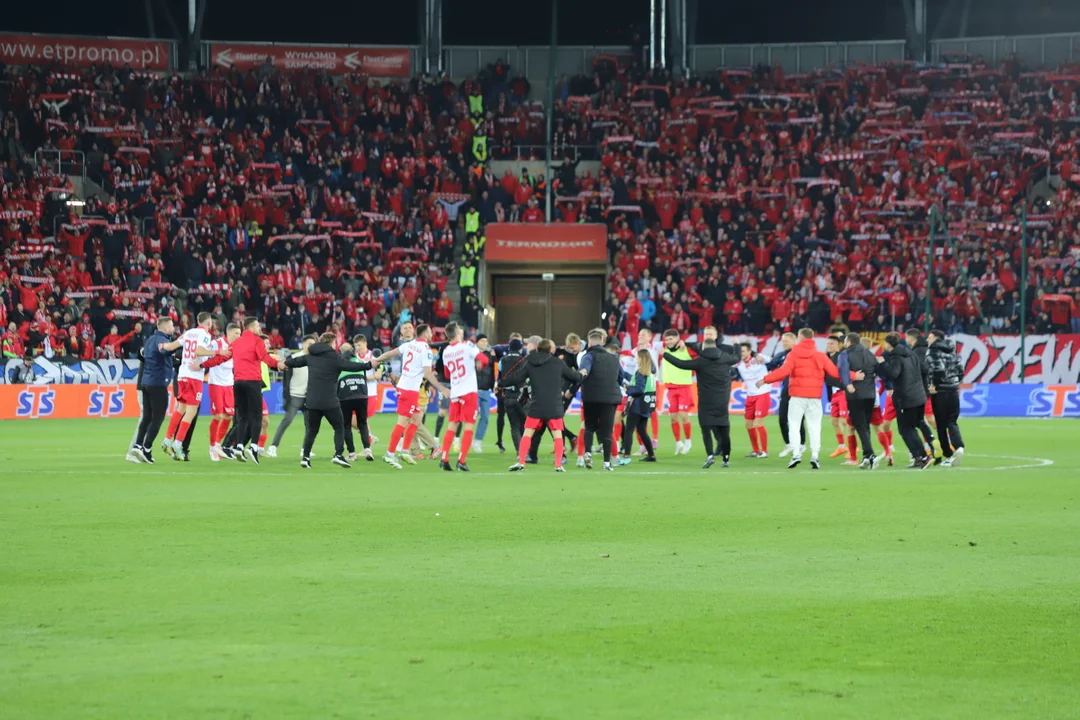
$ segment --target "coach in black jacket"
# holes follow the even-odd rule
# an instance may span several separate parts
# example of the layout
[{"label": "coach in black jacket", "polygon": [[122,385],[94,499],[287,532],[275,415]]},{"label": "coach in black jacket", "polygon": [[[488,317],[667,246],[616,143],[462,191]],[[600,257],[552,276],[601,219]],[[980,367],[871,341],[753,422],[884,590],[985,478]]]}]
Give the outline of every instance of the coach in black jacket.
[{"label": "coach in black jacket", "polygon": [[614,425],[615,412],[622,399],[620,384],[620,364],[618,356],[608,352],[603,346],[607,337],[601,331],[591,331],[587,337],[588,347],[580,363],[584,377],[581,384],[581,394],[585,437],[584,444],[587,452],[591,451],[594,435],[598,433],[603,452],[604,469],[611,470],[611,441]]},{"label": "coach in black jacket", "polygon": [[302,453],[301,467],[310,468],[309,458],[311,449],[319,431],[322,419],[326,418],[334,430],[335,455],[331,462],[346,468],[351,467],[344,455],[344,422],[337,391],[339,374],[344,371],[369,370],[372,364],[362,361],[344,359],[336,353],[330,344],[337,338],[332,332],[321,335],[319,341],[310,346],[306,354],[290,356],[286,361],[287,368],[308,367],[307,403],[308,419]]},{"label": "coach in black jacket", "polygon": [[908,346],[902,342],[898,334],[890,332],[885,339],[886,352],[879,358],[882,375],[893,381],[894,386],[893,403],[896,410],[900,433],[914,460],[912,467],[921,469],[932,463],[925,450],[918,429],[922,422],[927,395],[928,380],[925,366]]},{"label": "coach in black jacket", "polygon": [[[918,328],[909,328],[905,334],[907,344],[921,365],[923,373],[928,375],[929,370],[927,363],[929,348],[927,339]],[[918,429],[927,444],[932,446],[935,439],[933,429],[927,420],[935,420],[932,414],[928,416],[924,408],[923,418],[919,425]]]},{"label": "coach in black jacket", "polygon": [[862,446],[864,463],[862,467],[872,469],[876,466],[870,431],[870,417],[877,402],[876,381],[876,372],[877,360],[873,353],[863,346],[860,335],[853,332],[847,335],[844,342],[844,349],[840,355],[839,369],[841,385],[845,390],[849,413],[849,422],[858,435]]},{"label": "coach in black jacket", "polygon": [[929,335],[929,352],[927,356],[927,363],[930,376],[930,399],[937,426],[941,434],[941,446],[948,465],[957,464],[963,457],[964,444],[958,425],[960,410],[959,391],[963,373],[963,369],[954,342],[946,338],[942,330],[933,330]]},{"label": "coach in black jacket", "polygon": [[698,418],[707,455],[703,468],[711,467],[715,461],[714,438],[723,460],[723,465],[728,467],[731,451],[729,410],[731,387],[731,369],[742,359],[735,349],[727,345],[717,346],[713,339],[702,342],[698,358],[685,361],[666,351],[663,358],[677,368],[696,371],[697,375],[698,399]]},{"label": "coach in black jacket", "polygon": [[564,410],[562,395],[563,380],[578,384],[582,379],[580,374],[552,355],[554,345],[550,339],[543,339],[518,367],[499,381],[499,385],[520,386],[528,380],[532,399],[528,408],[525,431],[518,448],[518,462],[510,468],[511,472],[523,470],[533,435],[538,429],[549,428],[555,440],[555,462],[557,471],[564,472],[562,461],[564,450],[562,433]]}]

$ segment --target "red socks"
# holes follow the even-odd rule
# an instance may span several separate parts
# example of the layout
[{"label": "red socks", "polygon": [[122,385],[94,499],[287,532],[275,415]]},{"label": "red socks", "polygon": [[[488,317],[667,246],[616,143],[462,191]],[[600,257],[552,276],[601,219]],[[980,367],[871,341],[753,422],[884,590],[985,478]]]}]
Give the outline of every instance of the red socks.
[{"label": "red socks", "polygon": [[621,440],[623,432],[623,427],[622,423],[615,423],[613,427],[612,444],[612,455],[618,455],[621,444]]},{"label": "red socks", "polygon": [[390,437],[388,448],[388,453],[392,454],[396,452],[403,436],[405,428],[399,424],[395,424]]},{"label": "red socks", "polygon": [[405,429],[401,449],[406,452],[411,452],[411,447],[417,428],[416,424],[410,423]]},{"label": "red socks", "polygon": [[453,430],[448,428],[444,434],[441,449],[441,460],[448,463],[449,454],[456,432]]},{"label": "red socks", "polygon": [[676,442],[681,442],[681,433],[680,424],[676,421],[672,421],[672,429],[674,437]]},{"label": "red socks", "polygon": [[267,439],[267,434],[261,434],[258,440],[258,446],[261,450],[265,447]]},{"label": "red socks", "polygon": [[691,440],[691,433],[692,425],[688,422],[682,425],[683,434],[687,440]]},{"label": "red socks", "polygon": [[[530,447],[532,439],[531,436],[523,435],[519,443],[518,452],[518,463],[521,465],[525,465],[528,451]],[[561,441],[561,434],[560,436],[560,443]]]},{"label": "red socks", "polygon": [[857,459],[858,450],[857,437],[853,435],[847,437],[848,455],[849,460],[853,461]]},{"label": "red socks", "polygon": [[893,439],[894,435],[892,430],[885,432],[888,442],[888,448],[890,448],[890,455],[891,453],[891,449],[893,446]]},{"label": "red socks", "polygon": [[768,454],[768,435],[766,427],[762,425],[757,427],[757,432],[758,446],[761,452]]},{"label": "red socks", "polygon": [[474,430],[465,430],[462,436],[461,449],[458,460],[464,464],[466,461],[473,440],[474,434]]},{"label": "red socks", "polygon": [[180,411],[175,411],[171,416],[167,430],[166,439],[170,440],[175,439],[177,431],[183,417],[183,413]]},{"label": "red socks", "polygon": [[658,439],[659,429],[659,414],[655,411],[650,417],[651,440],[655,441]]},{"label": "red socks", "polygon": [[576,447],[576,452],[578,457],[583,457],[585,450],[585,443],[584,432],[582,429],[577,436]]},{"label": "red socks", "polygon": [[190,428],[190,423],[182,419],[176,433],[175,439],[182,441],[187,438],[188,433]]},{"label": "red socks", "polygon": [[886,456],[890,455],[890,446],[889,442],[888,433],[881,431],[877,433],[878,440],[881,445]]},{"label": "red socks", "polygon": [[841,434],[842,433],[837,433],[836,435],[838,447],[842,447],[846,446],[846,442],[845,435]]},{"label": "red socks", "polygon": [[554,442],[555,462],[556,467],[562,467],[562,459],[564,451],[564,440],[561,433],[556,435]]},{"label": "red socks", "polygon": [[759,444],[757,430],[759,428],[753,427],[747,429],[748,434],[750,439],[753,452],[756,453],[760,452],[759,449]]}]

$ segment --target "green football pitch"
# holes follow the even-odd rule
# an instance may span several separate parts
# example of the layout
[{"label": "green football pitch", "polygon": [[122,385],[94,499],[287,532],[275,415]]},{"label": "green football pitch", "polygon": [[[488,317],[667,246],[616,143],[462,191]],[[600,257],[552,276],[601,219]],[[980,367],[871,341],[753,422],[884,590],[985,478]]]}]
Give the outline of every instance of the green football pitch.
[{"label": "green football pitch", "polygon": [[[323,430],[312,470],[299,469],[300,424],[291,429],[279,458],[253,464],[211,463],[205,453],[206,419],[197,427],[194,460],[181,464],[158,454],[154,467],[124,462],[131,420],[0,422],[0,717],[6,718],[845,718],[1075,718],[1080,712],[1080,435],[1076,421],[970,419],[963,427],[969,453],[962,467],[865,472],[826,461],[824,469],[786,471],[783,459],[743,460],[749,441],[737,424],[733,468],[703,471],[699,438],[690,456],[675,458],[666,421],[657,465],[555,474],[548,463],[512,475],[490,436],[484,454],[470,457],[473,473],[443,473],[431,461],[397,471],[377,461],[345,470],[330,465],[330,435]],[[376,432],[386,441],[390,420],[379,417]]]}]

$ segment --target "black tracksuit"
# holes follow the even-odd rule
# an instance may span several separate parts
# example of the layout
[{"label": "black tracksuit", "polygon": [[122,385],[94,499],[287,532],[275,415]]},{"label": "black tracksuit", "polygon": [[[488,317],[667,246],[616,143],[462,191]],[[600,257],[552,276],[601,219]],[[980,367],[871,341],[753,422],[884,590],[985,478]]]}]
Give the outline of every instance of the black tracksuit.
[{"label": "black tracksuit", "polygon": [[[929,350],[929,346],[925,337],[921,337],[916,344],[911,350],[923,367],[923,372],[928,374],[927,358]],[[920,421],[918,428],[927,444],[932,444],[934,439],[934,434],[932,429],[924,416]],[[924,406],[924,414],[925,416],[925,404]]]},{"label": "black tracksuit", "polygon": [[926,367],[908,346],[901,344],[891,352],[886,352],[880,370],[883,376],[893,381],[894,388],[893,403],[896,409],[899,431],[912,456],[918,460],[926,459],[926,453],[918,431],[920,425],[924,423],[923,417],[926,399],[927,376]]},{"label": "black tracksuit", "polygon": [[[564,378],[562,382],[561,393],[564,414],[572,402],[578,383],[570,381]],[[565,348],[556,348],[553,356],[573,371],[577,371],[577,359],[575,354]],[[542,433],[536,433],[533,437],[530,448],[529,455],[530,459],[535,460],[542,440]],[[566,443],[565,447],[573,447],[578,437],[564,426],[562,435]],[[570,397],[565,397],[568,392]]]},{"label": "black tracksuit", "polygon": [[[355,452],[355,444],[352,429],[352,417],[356,418],[358,431],[365,451],[371,447],[367,411],[368,400],[367,383],[367,370],[358,367],[340,373],[338,378],[337,393],[343,415],[345,440],[345,445],[350,453]],[[342,355],[342,360],[352,361],[356,358],[354,353],[350,352]]]},{"label": "black tracksuit", "polygon": [[874,458],[870,432],[870,418],[878,399],[876,389],[876,356],[860,344],[856,344],[845,349],[842,354],[846,356],[850,376],[860,371],[865,375],[862,381],[849,378],[851,384],[855,389],[855,393],[845,391],[848,406],[850,423],[858,435],[865,459]]},{"label": "black tracksuit", "polygon": [[731,346],[721,345],[713,347],[703,347],[697,358],[687,361],[665,352],[664,359],[679,369],[694,370],[697,374],[698,396],[698,418],[707,455],[712,456],[716,454],[715,449],[726,461],[731,455],[729,407],[731,387],[731,368],[740,361],[740,355]]},{"label": "black tracksuit", "polygon": [[319,342],[310,346],[306,354],[292,356],[285,361],[288,367],[308,367],[307,395],[308,419],[303,448],[303,457],[308,458],[324,417],[334,430],[335,455],[344,455],[344,420],[337,392],[338,379],[341,372],[356,370],[369,370],[372,364],[361,361],[349,361],[338,355],[329,344]]},{"label": "black tracksuit", "polygon": [[521,401],[522,387],[515,384],[508,384],[506,380],[519,366],[523,367],[525,362],[525,356],[515,352],[509,352],[500,359],[498,388],[499,402],[499,412],[497,420],[497,439],[501,445],[505,419],[509,419],[513,446],[516,450],[524,431],[525,415],[524,406]]},{"label": "black tracksuit", "polygon": [[500,385],[509,386],[519,386],[528,381],[531,399],[527,409],[527,417],[544,420],[563,419],[564,409],[562,393],[563,382],[580,383],[581,375],[570,368],[552,354],[533,351],[506,377],[500,380]]},{"label": "black tracksuit", "polygon": [[604,463],[610,463],[612,451],[611,443],[616,409],[622,401],[620,386],[621,369],[618,357],[606,351],[603,347],[597,345],[588,348],[585,355],[591,365],[581,384],[581,392],[586,450],[591,450],[594,435],[598,433],[603,453]]},{"label": "black tracksuit", "polygon": [[936,392],[930,396],[933,411],[941,437],[942,454],[951,458],[955,450],[965,446],[958,425],[960,410],[959,389],[963,374],[963,370],[953,341],[943,338],[930,346],[927,361],[931,382]]}]

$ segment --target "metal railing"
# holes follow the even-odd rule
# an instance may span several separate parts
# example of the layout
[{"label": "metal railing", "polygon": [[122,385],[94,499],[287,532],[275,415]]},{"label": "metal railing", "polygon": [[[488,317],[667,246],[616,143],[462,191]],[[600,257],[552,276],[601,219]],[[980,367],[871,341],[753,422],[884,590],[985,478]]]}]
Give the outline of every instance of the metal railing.
[{"label": "metal railing", "polygon": [[[518,145],[514,144],[508,151],[497,145],[491,149],[491,161],[544,161],[546,157],[546,145]],[[555,148],[554,162],[561,163],[564,157],[568,156],[573,160],[599,160],[601,153],[598,143],[593,145],[575,145],[559,146]]]},{"label": "metal railing", "polygon": [[932,60],[936,62],[941,61],[944,54],[951,53],[965,53],[975,57],[983,57],[995,64],[1005,57],[1014,54],[1028,66],[1040,66],[1055,67],[1062,64],[1075,62],[1080,51],[1080,33],[1060,33],[1056,34],[1009,37],[1005,36],[936,40],[931,42],[930,51]]},{"label": "metal railing", "polygon": [[876,63],[905,59],[905,40],[900,40],[818,43],[723,45],[697,45],[689,47],[689,61],[691,70],[704,74],[719,68],[746,68],[762,64],[781,67],[788,73],[809,72],[830,67],[841,67],[855,62]]},{"label": "metal railing", "polygon": [[[444,70],[454,78],[463,78],[469,75],[476,75],[500,59],[510,67],[510,76],[522,75],[528,78],[546,79],[551,50],[548,46],[494,46],[490,47],[470,46],[443,46]],[[627,46],[562,46],[556,49],[556,75],[576,75],[580,73],[591,74],[593,59],[598,56],[628,56],[632,50]]]},{"label": "metal railing", "polygon": [[41,149],[34,151],[34,164],[38,171],[59,175],[76,175],[83,179],[86,179],[86,162],[85,153],[77,150],[47,149]]}]

